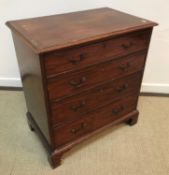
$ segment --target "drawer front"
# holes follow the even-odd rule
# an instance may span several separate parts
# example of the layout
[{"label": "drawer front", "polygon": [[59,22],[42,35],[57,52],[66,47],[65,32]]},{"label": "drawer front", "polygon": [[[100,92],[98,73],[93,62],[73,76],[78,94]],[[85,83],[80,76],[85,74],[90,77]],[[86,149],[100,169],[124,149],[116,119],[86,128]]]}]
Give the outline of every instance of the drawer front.
[{"label": "drawer front", "polygon": [[139,91],[140,84],[141,82],[142,72],[137,73],[117,80],[108,82],[104,84],[90,90],[85,93],[80,94],[58,102],[56,103],[51,103],[52,123],[56,126],[62,124],[60,123],[68,122],[68,121],[80,119],[83,115],[94,110],[99,107],[104,106],[116,100],[125,95],[135,92],[135,93]]},{"label": "drawer front", "polygon": [[148,31],[136,32],[131,34],[127,34],[123,36],[119,36],[118,38],[111,39],[97,43],[86,46],[59,51],[58,51],[44,55],[46,73],[48,78],[55,76],[59,73],[66,71],[74,70],[76,69],[80,69],[86,66],[100,62],[111,59],[115,57],[122,56],[138,51],[142,50],[147,49],[149,42],[151,30],[146,30]]},{"label": "drawer front", "polygon": [[66,97],[66,96],[70,96],[74,94],[79,93],[85,90],[89,89],[94,86],[101,83],[115,79],[119,77],[125,76],[134,72],[139,71],[143,68],[146,55],[145,53],[141,54],[136,54],[126,57],[125,57],[115,60],[110,61],[103,64],[98,65],[91,68],[82,70],[81,72],[77,72],[56,78],[49,81],[48,82],[48,90],[49,98],[50,100],[54,100]]},{"label": "drawer front", "polygon": [[54,130],[55,136],[55,143],[56,147],[58,147],[67,143],[75,140],[95,130],[96,129],[101,127],[107,124],[112,122],[122,116],[132,111],[136,108],[136,103],[137,99],[136,95],[132,95],[134,96],[127,97],[123,100],[120,100],[105,107],[98,110],[75,122],[70,123],[65,125],[65,126],[59,128],[55,128]]}]

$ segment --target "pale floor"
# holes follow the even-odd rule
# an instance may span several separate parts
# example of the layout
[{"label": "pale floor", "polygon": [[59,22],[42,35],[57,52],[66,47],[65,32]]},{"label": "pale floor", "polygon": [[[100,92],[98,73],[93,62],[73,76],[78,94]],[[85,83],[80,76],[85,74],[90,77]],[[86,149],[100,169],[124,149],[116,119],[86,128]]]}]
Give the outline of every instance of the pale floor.
[{"label": "pale floor", "polygon": [[132,127],[122,124],[111,128],[93,137],[87,141],[82,143],[64,156],[61,166],[53,170],[48,163],[47,159],[47,155],[43,147],[36,134],[30,131],[27,125],[25,116],[26,108],[23,93],[20,91],[0,91],[0,175],[55,175],[53,174],[62,175],[169,175],[169,98],[165,97],[140,97],[138,107],[140,111],[140,116],[138,124]]}]

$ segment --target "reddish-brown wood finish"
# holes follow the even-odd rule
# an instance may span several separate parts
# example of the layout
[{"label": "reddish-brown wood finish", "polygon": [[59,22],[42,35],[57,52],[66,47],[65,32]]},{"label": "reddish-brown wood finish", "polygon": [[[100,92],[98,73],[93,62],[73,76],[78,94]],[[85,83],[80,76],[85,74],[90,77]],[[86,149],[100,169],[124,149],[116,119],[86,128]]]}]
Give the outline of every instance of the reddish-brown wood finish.
[{"label": "reddish-brown wood finish", "polygon": [[126,96],[126,98],[113,103],[106,106],[106,107],[98,109],[98,110],[92,113],[90,113],[82,118],[75,122],[73,122],[62,127],[57,127],[59,128],[55,129],[56,134],[55,135],[55,141],[56,147],[60,146],[76,139],[90,132],[107,124],[112,122],[123,115],[130,112],[134,110],[136,106],[136,100],[137,100],[136,96],[132,95],[133,96]]},{"label": "reddish-brown wood finish", "polygon": [[45,54],[45,62],[47,78],[55,77],[57,74],[72,70],[80,69],[92,64],[95,64],[99,62],[104,62],[104,61],[116,58],[116,57],[126,55],[137,51],[144,50],[148,47],[149,42],[149,38],[151,31],[151,29],[149,29],[145,31],[136,32],[129,34],[121,36],[120,37],[107,40],[104,40],[101,42],[85,46],[82,46],[78,48],[74,48],[55,52],[50,54]]},{"label": "reddish-brown wood finish", "polygon": [[118,99],[123,97],[124,95],[131,94],[135,93],[134,94],[138,93],[140,85],[140,80],[142,76],[142,72],[138,72],[140,73],[130,75],[130,76],[123,78],[115,80],[110,81],[95,87],[90,90],[89,90],[78,95],[73,96],[69,98],[67,98],[58,102],[54,102],[51,104],[52,118],[52,122],[54,126],[58,126],[58,125],[72,120],[79,119],[85,114],[98,108],[106,105]]},{"label": "reddish-brown wood finish", "polygon": [[40,137],[49,154],[49,160],[52,166],[56,167],[60,165],[62,155],[76,145],[102,130],[120,122],[124,122],[130,125],[134,125],[138,119],[138,112],[136,108],[147,54],[152,30],[156,23],[108,8],[101,8],[99,9],[89,10],[80,12],[21,20],[7,22],[7,25],[11,28],[20,69],[28,111],[27,114],[28,123],[31,130],[35,130]]},{"label": "reddish-brown wood finish", "polygon": [[115,36],[126,33],[131,32],[142,29],[150,28],[155,25],[157,25],[156,23],[124,13],[119,11],[108,8],[102,8],[98,9],[90,10],[79,12],[75,12],[66,14],[49,16],[43,17],[34,18],[23,20],[11,21],[6,24],[14,31],[18,33],[24,40],[35,52],[40,53],[56,50],[77,45],[86,43],[113,36]]},{"label": "reddish-brown wood finish", "polygon": [[79,93],[96,85],[102,83],[106,81],[115,79],[120,77],[125,76],[138,71],[142,70],[145,60],[146,52],[145,52],[141,54],[132,55],[127,57],[123,57],[119,59],[114,60],[97,65],[93,67],[72,73],[67,74],[64,76],[60,76],[50,80],[48,80],[48,89],[49,97],[51,100],[59,98],[63,98],[67,96],[70,96],[74,94]]},{"label": "reddish-brown wood finish", "polygon": [[49,127],[48,126],[48,119],[46,107],[45,98],[42,80],[41,69],[39,57],[39,55],[35,54],[32,50],[25,45],[19,37],[17,37],[15,33],[13,33],[13,37],[16,50],[16,52],[20,69],[20,73],[22,81],[26,103],[28,109],[30,113],[34,116],[34,120],[38,123],[39,127],[44,135],[50,144],[51,143]]}]

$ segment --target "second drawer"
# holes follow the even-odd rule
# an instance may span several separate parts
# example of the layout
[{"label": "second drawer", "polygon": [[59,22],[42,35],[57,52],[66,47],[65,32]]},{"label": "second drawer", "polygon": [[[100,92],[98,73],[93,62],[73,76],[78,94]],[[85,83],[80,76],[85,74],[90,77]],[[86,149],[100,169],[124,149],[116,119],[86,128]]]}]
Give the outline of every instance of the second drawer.
[{"label": "second drawer", "polygon": [[49,80],[48,81],[48,87],[49,99],[51,100],[64,98],[71,95],[79,93],[92,87],[98,84],[124,76],[128,75],[134,72],[141,71],[139,70],[143,69],[146,53],[139,54],[141,53],[137,54],[136,54],[107,62],[103,64],[95,66],[93,66],[87,69],[84,69],[80,72],[76,72],[69,74],[64,75],[66,76],[60,76],[60,77]]},{"label": "second drawer", "polygon": [[52,103],[51,105],[52,121],[56,126],[68,121],[79,119],[81,116],[87,113],[96,109],[97,108],[112,102],[113,101],[120,97],[134,92],[138,92],[139,91],[141,76],[142,78],[142,72],[140,72],[135,74],[115,80],[116,81],[111,81],[105,84],[96,87],[85,93],[80,94],[60,101],[56,103]]}]

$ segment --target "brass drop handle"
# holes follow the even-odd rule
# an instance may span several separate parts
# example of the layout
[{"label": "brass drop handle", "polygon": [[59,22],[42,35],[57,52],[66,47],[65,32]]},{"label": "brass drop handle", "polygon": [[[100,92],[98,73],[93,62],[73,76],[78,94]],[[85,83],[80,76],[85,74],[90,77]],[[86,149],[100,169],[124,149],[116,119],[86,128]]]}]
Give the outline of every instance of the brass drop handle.
[{"label": "brass drop handle", "polygon": [[81,123],[80,127],[71,129],[71,133],[76,134],[84,130],[87,126],[88,125],[84,122],[82,123]]},{"label": "brass drop handle", "polygon": [[80,104],[78,105],[73,105],[69,108],[75,112],[79,109],[85,106],[86,105],[86,101],[84,100],[80,101]]},{"label": "brass drop handle", "polygon": [[121,64],[119,67],[119,69],[123,71],[127,71],[127,68],[128,70],[131,66],[131,64],[129,62],[125,64]]},{"label": "brass drop handle", "polygon": [[120,92],[121,92],[127,89],[128,88],[128,84],[123,84],[123,85],[116,88],[117,91]]},{"label": "brass drop handle", "polygon": [[120,114],[124,109],[124,106],[122,104],[120,107],[112,109],[112,113],[116,115]]},{"label": "brass drop handle", "polygon": [[79,59],[74,58],[70,58],[69,61],[70,63],[74,65],[79,63],[85,59],[86,58],[85,54],[80,54],[78,58]]},{"label": "brass drop handle", "polygon": [[133,42],[130,42],[126,44],[122,44],[121,46],[123,49],[128,50],[130,48],[134,45]]},{"label": "brass drop handle", "polygon": [[86,80],[86,77],[85,76],[81,77],[82,78],[78,81],[72,80],[70,81],[70,85],[74,87],[74,88],[78,88],[82,86]]}]

